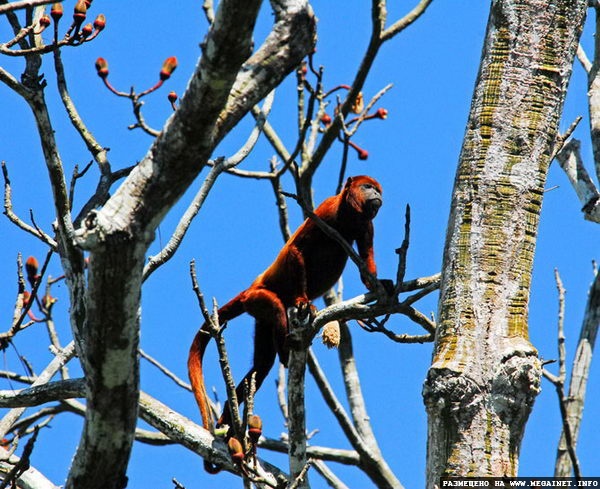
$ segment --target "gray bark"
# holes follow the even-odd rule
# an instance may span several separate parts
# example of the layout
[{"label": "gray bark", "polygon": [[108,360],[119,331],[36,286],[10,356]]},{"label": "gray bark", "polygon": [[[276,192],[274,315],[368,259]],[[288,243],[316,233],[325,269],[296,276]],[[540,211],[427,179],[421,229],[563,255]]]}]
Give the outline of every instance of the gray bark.
[{"label": "gray bark", "polygon": [[516,476],[524,427],[539,389],[541,369],[536,350],[529,342],[527,313],[534,251],[546,175],[555,146],[558,124],[587,5],[586,0],[494,0],[492,4],[481,64],[455,182],[444,255],[439,312],[439,321],[433,360],[424,389],[428,418],[427,487],[433,488],[441,476]]}]

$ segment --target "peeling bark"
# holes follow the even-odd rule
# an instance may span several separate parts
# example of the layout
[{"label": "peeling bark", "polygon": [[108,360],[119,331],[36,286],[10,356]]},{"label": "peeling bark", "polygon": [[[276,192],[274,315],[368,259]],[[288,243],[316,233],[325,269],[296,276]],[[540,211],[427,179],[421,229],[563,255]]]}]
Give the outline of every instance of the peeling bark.
[{"label": "peeling bark", "polygon": [[585,0],[494,0],[492,4],[481,64],[455,182],[451,212],[446,240],[439,307],[439,323],[433,360],[424,388],[424,396],[429,418],[427,486],[433,488],[441,476],[516,476],[518,468],[518,456],[525,424],[539,389],[541,369],[536,350],[529,342],[527,313],[535,244],[546,176],[557,134],[558,124],[587,5]]}]

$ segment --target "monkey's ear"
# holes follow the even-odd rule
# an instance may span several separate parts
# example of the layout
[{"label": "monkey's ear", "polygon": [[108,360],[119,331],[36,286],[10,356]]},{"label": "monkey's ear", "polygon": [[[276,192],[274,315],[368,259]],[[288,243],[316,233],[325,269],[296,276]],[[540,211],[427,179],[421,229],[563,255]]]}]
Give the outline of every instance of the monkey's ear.
[{"label": "monkey's ear", "polygon": [[351,186],[353,179],[353,177],[348,177],[345,184],[345,188],[349,188]]}]

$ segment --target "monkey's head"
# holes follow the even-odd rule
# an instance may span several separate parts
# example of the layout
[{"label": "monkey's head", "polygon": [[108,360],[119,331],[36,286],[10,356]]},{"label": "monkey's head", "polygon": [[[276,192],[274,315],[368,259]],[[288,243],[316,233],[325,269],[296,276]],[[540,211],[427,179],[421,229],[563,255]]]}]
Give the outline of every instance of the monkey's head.
[{"label": "monkey's head", "polygon": [[381,185],[374,179],[368,176],[361,176],[349,177],[346,182],[344,190],[346,193],[346,198],[351,207],[357,211],[362,216],[370,220],[376,216],[383,203]]}]

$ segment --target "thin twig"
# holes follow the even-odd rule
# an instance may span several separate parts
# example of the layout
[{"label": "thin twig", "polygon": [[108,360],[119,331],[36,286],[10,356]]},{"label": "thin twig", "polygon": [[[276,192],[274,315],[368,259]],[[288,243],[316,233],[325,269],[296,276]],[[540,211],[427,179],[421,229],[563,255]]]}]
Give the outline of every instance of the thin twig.
[{"label": "thin twig", "polygon": [[160,370],[164,374],[169,378],[174,381],[177,385],[191,392],[192,390],[191,385],[182,380],[178,376],[168,369],[154,358],[146,353],[140,348],[138,351],[139,355]]},{"label": "thin twig", "polygon": [[563,134],[559,134],[556,139],[550,160],[551,161],[558,155],[565,146],[569,138],[572,134],[582,119],[582,116],[577,116],[575,119]]},{"label": "thin twig", "polygon": [[6,163],[2,160],[1,165],[4,181],[4,213],[11,222],[21,229],[34,236],[50,246],[53,250],[57,250],[57,244],[55,240],[40,230],[26,223],[13,212],[12,201],[12,193],[11,184]]},{"label": "thin twig", "polygon": [[302,179],[309,183],[343,126],[343,122],[350,110],[357,96],[363,87],[381,46],[386,41],[390,39],[416,20],[425,10],[432,0],[421,0],[417,6],[406,16],[384,31],[386,17],[384,8],[385,2],[372,1],[372,30],[369,42],[351,86],[347,93],[346,98],[338,110],[339,117],[335,117],[324,133],[319,144],[313,153],[310,164],[303,170]]},{"label": "thin twig", "polygon": [[564,391],[564,387],[562,383],[555,384],[555,385],[559,399],[559,405],[563,426],[563,430],[568,453],[572,463],[574,476],[579,481],[582,477],[578,458],[575,451],[573,436],[568,418],[568,413]]},{"label": "thin twig", "polygon": [[199,303],[201,310],[206,322],[207,331],[215,340],[217,346],[219,362],[222,374],[226,387],[228,402],[233,426],[231,427],[235,437],[239,440],[243,439],[242,420],[239,413],[239,403],[236,392],[236,387],[228,358],[225,342],[222,331],[219,327],[218,310],[216,301],[213,302],[213,314],[209,314],[205,303],[204,298],[198,283],[195,262],[193,259],[190,263],[190,274],[193,288]]},{"label": "thin twig", "polygon": [[173,478],[172,481],[174,485],[174,489],[186,489],[184,485],[180,483],[177,479]]},{"label": "thin twig", "polygon": [[73,205],[75,189],[76,183],[78,179],[83,177],[91,167],[94,161],[90,161],[84,168],[80,173],[79,170],[79,166],[75,165],[72,176],[70,185],[69,196],[70,205],[72,211],[72,205]]},{"label": "thin twig", "polygon": [[407,255],[410,242],[410,207],[407,203],[405,213],[405,221],[404,238],[399,249],[395,250],[399,258],[399,260],[396,277],[395,295],[397,296],[402,290],[402,285],[404,281],[405,272],[406,272]]},{"label": "thin twig", "polygon": [[24,305],[20,314],[13,323],[8,331],[0,334],[0,339],[2,343],[10,341],[23,327],[23,322],[31,308],[40,286],[53,252],[51,249],[47,254],[40,272],[39,276],[34,285],[30,294],[30,300]]},{"label": "thin twig", "polygon": [[327,465],[324,461],[315,459],[313,459],[313,466],[316,471],[322,476],[330,487],[334,489],[349,489],[349,487],[342,482]]},{"label": "thin twig", "polygon": [[[95,160],[99,164],[102,175],[106,175],[110,173],[110,166],[107,160],[107,150],[100,145],[83,121],[77,110],[68,90],[67,81],[61,56],[61,51],[58,49],[54,51],[54,63],[58,90],[64,107],[71,123],[83,141]],[[87,170],[86,168],[81,175],[82,177]]]},{"label": "thin twig", "polygon": [[357,118],[353,120],[348,122],[348,125],[352,124],[352,128],[347,130],[347,134],[350,138],[357,132],[359,128],[365,120],[372,118],[369,113],[373,107],[385,94],[388,91],[394,86],[390,83],[378,92],[369,102],[365,107],[361,113]]},{"label": "thin twig", "polygon": [[[407,316],[425,328],[429,333],[433,333],[436,327],[434,322],[421,313],[410,306],[415,300],[412,296],[403,302],[377,302],[373,303],[378,297],[377,293],[370,292],[339,303],[333,304],[318,312],[311,326],[312,332],[316,335],[322,326],[331,321],[346,321],[352,319],[371,319],[381,315],[401,313]],[[439,281],[428,278],[422,281],[425,285],[425,290],[423,290],[423,294],[419,294],[419,298],[432,292],[439,287]],[[412,283],[416,283],[421,280],[416,278]]]},{"label": "thin twig", "polygon": [[277,161],[274,155],[270,162],[271,170],[273,173],[273,177],[270,181],[274,192],[278,211],[280,229],[284,242],[287,242],[291,236],[291,231],[289,225],[289,215],[286,201],[282,192],[282,188],[280,178],[276,171],[276,163]]},{"label": "thin twig", "polygon": [[[571,439],[570,446],[576,447],[583,413],[584,404],[589,375],[590,367],[593,356],[598,329],[600,325],[600,276],[597,272],[597,268],[594,261],[593,266],[594,279],[589,291],[579,338],[571,370],[568,393],[564,399]],[[567,441],[567,434],[564,428],[558,448],[554,476],[559,477],[565,477],[571,475],[574,466]],[[550,379],[555,385],[554,381]]]},{"label": "thin twig", "polygon": [[[316,95],[311,91],[305,116],[303,112],[301,114],[301,119],[303,123],[300,128],[299,134],[295,148],[285,161],[282,167],[278,172],[279,176],[283,175],[289,168],[296,163],[295,160],[304,147],[306,136],[308,131],[311,126],[316,100]],[[300,107],[298,111],[303,111],[303,107]]]},{"label": "thin twig", "polygon": [[384,31],[381,36],[382,41],[386,41],[397,35],[399,33],[412,24],[423,14],[432,1],[433,0],[421,0],[411,11]]},{"label": "thin twig", "polygon": [[294,481],[288,486],[288,489],[296,489],[300,487],[304,487],[305,482],[304,480],[310,468],[313,463],[313,459],[309,459],[306,463],[303,468],[298,474]]},{"label": "thin twig", "polygon": [[589,76],[590,73],[592,68],[592,64],[584,50],[581,44],[579,44],[578,47],[576,55],[584,70]]},{"label": "thin twig", "polygon": [[15,372],[9,371],[0,371],[0,377],[8,380],[22,383],[26,384],[30,384],[34,382],[35,378],[34,376],[24,375]]},{"label": "thin twig", "polygon": [[[74,342],[70,342],[48,365],[44,371],[39,375],[33,383],[32,387],[45,384],[49,381],[56,372],[75,355],[75,351]],[[26,408],[14,408],[5,415],[0,422],[0,438],[5,436],[5,435],[24,412]]]},{"label": "thin twig", "polygon": [[153,137],[159,137],[160,131],[153,128],[149,126],[146,122],[141,110],[143,106],[144,102],[139,100],[141,96],[145,95],[144,93],[140,94],[133,94],[129,97],[132,102],[134,116],[136,117],[137,122],[128,126],[129,130],[140,128],[149,135]]},{"label": "thin twig", "polygon": [[555,269],[555,278],[558,294],[558,301],[559,305],[558,316],[558,336],[559,376],[554,376],[548,373],[544,376],[554,384],[557,394],[562,421],[564,438],[567,451],[573,467],[573,472],[577,480],[581,479],[580,465],[575,450],[573,435],[569,420],[568,406],[567,408],[568,401],[565,395],[564,387],[566,378],[566,355],[564,329],[564,314],[565,290],[561,279],[558,270]]},{"label": "thin twig", "polygon": [[342,154],[338,179],[338,184],[336,190],[336,194],[339,194],[342,190],[344,185],[345,179],[345,175],[347,166],[349,150],[349,137],[345,132],[343,135],[343,139]]}]

